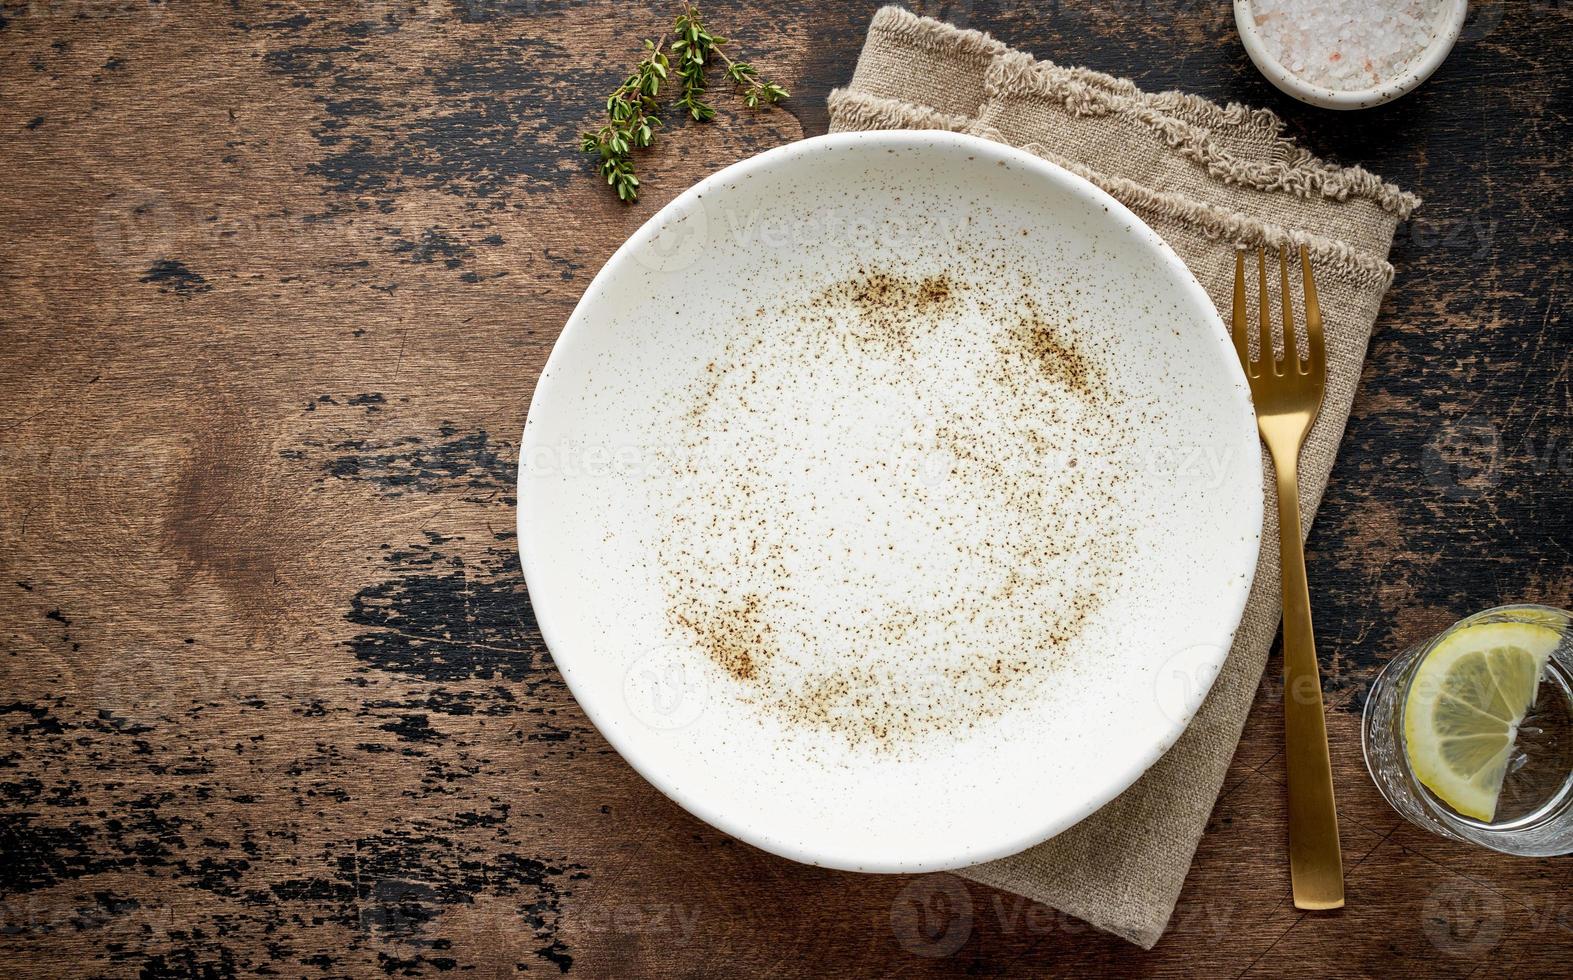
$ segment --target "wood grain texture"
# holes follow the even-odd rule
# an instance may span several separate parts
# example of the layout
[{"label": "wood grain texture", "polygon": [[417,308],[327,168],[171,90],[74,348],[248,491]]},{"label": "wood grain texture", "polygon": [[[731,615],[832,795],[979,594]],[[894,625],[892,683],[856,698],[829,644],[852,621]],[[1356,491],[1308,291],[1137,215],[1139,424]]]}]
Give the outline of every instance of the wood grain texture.
[{"label": "wood grain texture", "polygon": [[1568,51],[1573,18],[1565,2],[1478,3],[1457,52],[1417,95],[1358,115],[1312,110],[1277,95],[1247,62],[1225,3],[957,2],[917,7],[1049,58],[1278,110],[1309,147],[1393,179],[1428,199],[1394,247],[1397,268],[1343,449],[1308,548],[1345,835],[1349,909],[1306,917],[1288,903],[1277,685],[1269,674],[1168,935],[1148,954],[1025,900],[943,876],[870,878],[799,867],[738,843],[686,816],[619,761],[573,703],[541,642],[518,569],[513,530],[517,440],[535,375],[588,278],[648,214],[706,171],[825,128],[824,95],[849,76],[873,3],[714,3],[706,8],[794,97],[786,110],[672,128],[642,166],[646,201],[618,207],[576,154],[573,137],[667,11],[601,0],[374,0],[336,5],[109,0],[0,3],[0,594],[0,968],[9,976],[713,976],[1154,974],[1564,975],[1573,943],[1570,862],[1511,860],[1431,838],[1397,820],[1364,775],[1355,722],[1365,686],[1388,656],[1464,613],[1505,600],[1573,604],[1573,405],[1565,304],[1571,292]]}]

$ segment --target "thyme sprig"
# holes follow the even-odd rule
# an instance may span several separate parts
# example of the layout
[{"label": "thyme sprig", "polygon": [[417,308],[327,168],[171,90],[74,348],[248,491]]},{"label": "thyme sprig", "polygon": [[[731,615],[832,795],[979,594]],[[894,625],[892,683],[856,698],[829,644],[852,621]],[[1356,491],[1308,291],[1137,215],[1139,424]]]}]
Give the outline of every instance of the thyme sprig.
[{"label": "thyme sprig", "polygon": [[678,60],[678,73],[683,93],[677,103],[678,107],[687,111],[695,121],[706,121],[714,117],[715,109],[701,99],[707,87],[706,68],[717,47],[728,42],[709,33],[700,22],[696,8],[691,6],[677,16],[674,27],[675,37],[672,43],[672,53]]},{"label": "thyme sprig", "polygon": [[748,109],[772,105],[789,96],[787,88],[762,78],[753,64],[731,58],[724,49],[732,42],[707,30],[697,7],[689,2],[675,18],[671,40],[644,41],[645,54],[632,73],[606,100],[607,121],[598,130],[582,134],[581,151],[599,157],[598,170],[622,201],[630,204],[638,199],[639,185],[633,162],[633,151],[651,146],[655,129],[661,125],[659,95],[675,70],[680,94],[674,105],[699,123],[713,119],[717,110],[705,98],[708,87],[707,70],[716,58],[724,64],[726,74]]},{"label": "thyme sprig", "polygon": [[779,84],[761,80],[755,67],[751,63],[733,60],[726,56],[725,52],[718,49],[717,53],[726,64],[726,72],[743,98],[746,106],[750,108],[758,108],[761,104],[774,105],[791,94]]},{"label": "thyme sprig", "polygon": [[637,65],[635,70],[606,100],[607,123],[597,131],[584,133],[581,140],[581,151],[600,155],[599,170],[621,200],[630,202],[637,199],[639,182],[631,161],[632,150],[649,146],[653,140],[655,128],[661,125],[657,98],[662,84],[670,74],[670,61],[662,48],[664,37],[661,42],[645,41],[646,54]]}]

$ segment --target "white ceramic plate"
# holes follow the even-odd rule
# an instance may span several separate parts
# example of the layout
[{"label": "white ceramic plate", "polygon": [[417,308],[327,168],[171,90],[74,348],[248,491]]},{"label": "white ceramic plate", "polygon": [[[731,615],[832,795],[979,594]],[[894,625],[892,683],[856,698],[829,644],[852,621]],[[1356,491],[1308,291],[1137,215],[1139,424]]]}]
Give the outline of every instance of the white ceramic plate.
[{"label": "white ceramic plate", "polygon": [[521,447],[518,539],[531,599],[546,642],[579,703],[611,744],[649,781],[698,817],[754,845],[802,862],[863,871],[945,870],[1011,854],[1067,829],[1127,787],[1175,741],[1210,686],[1239,621],[1257,557],[1262,502],[1258,443],[1246,384],[1213,304],[1177,257],[1141,220],[1092,185],[1023,151],[940,131],[827,135],[771,151],[707,178],[655,215],[597,274],[563,332],[537,385]]}]

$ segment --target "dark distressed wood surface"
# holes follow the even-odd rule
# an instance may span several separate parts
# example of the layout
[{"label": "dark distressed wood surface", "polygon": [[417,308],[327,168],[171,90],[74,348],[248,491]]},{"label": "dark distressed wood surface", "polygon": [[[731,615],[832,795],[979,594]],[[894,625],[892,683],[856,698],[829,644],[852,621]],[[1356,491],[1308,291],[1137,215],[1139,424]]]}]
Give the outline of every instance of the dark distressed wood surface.
[{"label": "dark distressed wood surface", "polygon": [[1573,864],[1508,859],[1442,842],[1399,822],[1363,771],[1354,719],[1373,671],[1404,645],[1475,609],[1511,599],[1571,603],[1573,432],[1569,369],[1569,51],[1573,17],[1566,2],[1480,3],[1455,55],[1415,97],[1351,116],[1309,109],[1272,91],[1245,58],[1224,2],[966,1],[922,8],[1054,59],[1277,110],[1316,151],[1372,169],[1428,198],[1393,250],[1399,275],[1383,312],[1338,467],[1309,546],[1346,837],[1349,909],[1303,916],[1288,903],[1276,684],[1264,687],[1167,937],[1147,954],[1051,910],[948,877],[864,877],[799,867],[726,838],[664,800],[614,755],[569,697],[533,625],[513,535],[516,443],[535,375],[589,276],[644,218],[703,172],[825,128],[824,95],[849,76],[872,2],[708,3],[713,19],[795,92],[787,110],[674,128],[644,163],[646,202],[623,209],[587,173],[573,140],[667,8],[562,0],[371,0],[331,5],[126,0],[10,0],[0,6],[0,638],[0,969],[8,976],[414,976],[1049,975],[1070,973],[1565,976],[1573,947]]}]

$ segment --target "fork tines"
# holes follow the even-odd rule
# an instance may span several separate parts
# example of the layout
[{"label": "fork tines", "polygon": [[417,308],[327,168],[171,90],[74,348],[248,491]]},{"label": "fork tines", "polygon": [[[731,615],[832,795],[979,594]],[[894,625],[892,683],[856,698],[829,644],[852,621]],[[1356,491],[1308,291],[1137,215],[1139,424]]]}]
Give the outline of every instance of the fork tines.
[{"label": "fork tines", "polygon": [[[1279,247],[1280,285],[1283,337],[1283,354],[1279,356],[1272,334],[1271,304],[1264,249],[1257,248],[1259,334],[1256,358],[1251,358],[1247,333],[1247,317],[1245,249],[1237,249],[1234,287],[1233,338],[1237,353],[1248,377],[1254,379],[1266,376],[1283,377],[1289,374],[1321,377],[1325,370],[1325,353],[1318,297],[1307,249],[1302,245],[1299,250],[1305,312],[1305,356],[1301,354],[1295,327],[1294,306],[1290,282],[1287,247]],[[1294,371],[1290,372],[1286,363],[1289,359],[1292,351]]]}]

